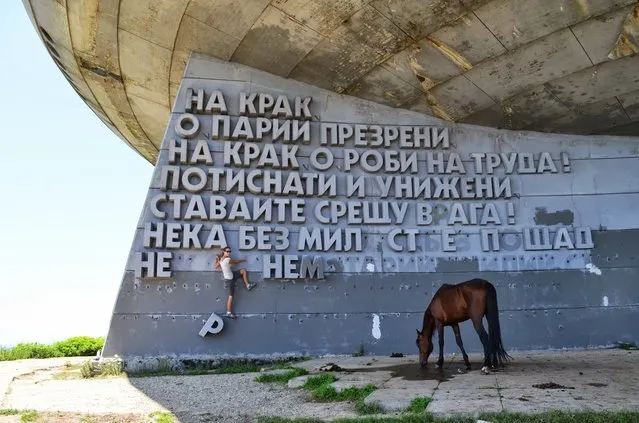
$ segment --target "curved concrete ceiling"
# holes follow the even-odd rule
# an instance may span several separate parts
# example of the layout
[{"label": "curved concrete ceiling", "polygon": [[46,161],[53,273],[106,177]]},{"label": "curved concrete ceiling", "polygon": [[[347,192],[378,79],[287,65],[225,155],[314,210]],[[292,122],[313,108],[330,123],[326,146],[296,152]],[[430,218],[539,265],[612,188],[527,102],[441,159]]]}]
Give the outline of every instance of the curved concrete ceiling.
[{"label": "curved concrete ceiling", "polygon": [[578,134],[639,135],[639,17],[638,0],[217,0],[23,0],[29,15],[56,64],[80,96],[110,128],[151,163],[155,163],[171,107],[190,52],[197,52],[250,66],[327,89],[453,121],[502,128]]}]

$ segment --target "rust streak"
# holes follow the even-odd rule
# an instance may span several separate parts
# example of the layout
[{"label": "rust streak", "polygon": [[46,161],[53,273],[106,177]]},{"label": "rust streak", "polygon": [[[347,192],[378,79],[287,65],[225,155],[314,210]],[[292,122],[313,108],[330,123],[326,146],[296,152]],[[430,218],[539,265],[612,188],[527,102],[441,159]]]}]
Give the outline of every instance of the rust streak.
[{"label": "rust streak", "polygon": [[444,107],[440,105],[435,97],[430,93],[426,93],[427,102],[436,116],[447,121],[454,122],[454,119],[449,115]]},{"label": "rust streak", "polygon": [[432,79],[425,75],[424,69],[418,62],[415,57],[409,57],[409,63],[412,70],[415,75],[419,81],[422,88],[425,92],[436,85],[436,84]]},{"label": "rust streak", "polygon": [[624,20],[621,31],[617,39],[613,48],[607,57],[612,60],[628,56],[639,53],[639,3],[633,10],[628,14]]},{"label": "rust streak", "polygon": [[575,5],[578,11],[582,16],[586,17],[590,17],[590,12],[589,5],[587,0],[574,0]]},{"label": "rust streak", "polygon": [[451,60],[455,65],[459,67],[465,71],[472,69],[472,64],[464,57],[459,53],[450,47],[436,39],[429,37],[425,37],[429,42],[443,54]]}]

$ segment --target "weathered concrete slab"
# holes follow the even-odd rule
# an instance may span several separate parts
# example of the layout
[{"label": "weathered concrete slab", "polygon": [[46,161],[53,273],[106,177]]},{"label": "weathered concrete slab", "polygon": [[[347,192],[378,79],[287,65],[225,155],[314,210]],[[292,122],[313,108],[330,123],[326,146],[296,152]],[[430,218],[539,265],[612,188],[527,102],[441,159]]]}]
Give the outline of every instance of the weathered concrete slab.
[{"label": "weathered concrete slab", "polygon": [[430,39],[427,38],[420,41],[414,46],[409,49],[410,64],[417,75],[428,80],[432,81],[436,84],[449,80],[449,79],[462,73],[467,65],[463,59],[459,59],[457,64],[452,61],[450,55],[443,54],[444,52],[451,53],[443,48]]},{"label": "weathered concrete slab", "polygon": [[365,99],[395,107],[402,105],[423,93],[420,89],[406,82],[383,67],[377,67],[372,71],[357,82],[349,87],[346,93],[350,95],[355,95]]},{"label": "weathered concrete slab", "polygon": [[155,141],[163,139],[164,132],[158,122],[164,117],[169,115],[169,108],[164,104],[168,103],[161,104],[148,100],[148,99],[129,94],[129,103],[134,114],[141,127],[153,142],[155,146],[159,149],[161,145],[158,141],[157,145]]},{"label": "weathered concrete slab", "polygon": [[451,2],[443,2],[435,0],[374,0],[370,4],[390,19],[412,37],[418,39],[438,29],[447,22],[454,21],[468,13],[471,7],[476,7],[488,0],[483,0]]},{"label": "weathered concrete slab", "polygon": [[483,413],[498,413],[504,411],[498,394],[491,392],[484,392],[468,391],[466,394],[454,393],[441,394],[437,389],[432,402],[428,406],[426,411],[435,417],[443,417],[459,415],[467,415],[476,417]]},{"label": "weathered concrete slab", "polygon": [[487,108],[496,103],[485,92],[472,82],[464,75],[460,75],[434,87],[431,91],[437,105],[446,111],[446,115],[456,120],[461,119],[476,112]]},{"label": "weathered concrete slab", "polygon": [[408,45],[407,35],[403,32],[388,19],[370,6],[365,6],[354,14],[339,27],[334,30],[330,37],[323,40],[303,59],[291,73],[290,77],[296,79],[303,78],[306,73],[320,75],[332,82],[335,91],[341,92],[390,56]]},{"label": "weathered concrete slab", "polygon": [[240,3],[234,0],[217,0],[213,3],[208,0],[191,0],[186,10],[186,15],[196,19],[224,33],[241,40],[250,29],[263,12],[269,3],[269,0],[244,0]]},{"label": "weathered concrete slab", "polygon": [[429,38],[439,41],[452,50],[450,56],[459,55],[462,62],[467,61],[473,65],[493,57],[503,54],[506,50],[496,37],[490,31],[479,19],[475,13],[468,13],[459,19],[445,26],[431,34]]},{"label": "weathered concrete slab", "polygon": [[544,125],[544,129],[550,132],[568,130],[578,133],[588,134],[602,129],[626,125],[630,120],[617,97],[613,97],[608,99],[591,103],[583,104],[576,106],[574,111],[559,118],[551,121]]},{"label": "weathered concrete slab", "polygon": [[[171,50],[156,44],[127,31],[119,30],[120,64],[127,92],[168,107],[168,81],[171,63]],[[155,71],[152,77],[148,77],[145,73],[148,66],[154,67]]]},{"label": "weathered concrete slab", "polygon": [[341,379],[337,381],[330,384],[335,390],[337,392],[341,392],[347,389],[352,388],[362,389],[370,385],[375,385],[375,381],[363,379],[343,380]]},{"label": "weathered concrete slab", "polygon": [[[548,87],[554,95],[571,108],[578,105],[585,105],[609,99],[613,96],[626,94],[639,89],[639,77],[635,70],[639,65],[639,55],[604,62],[592,69],[586,69],[549,83]],[[615,83],[620,80],[626,81],[622,86]]]},{"label": "weathered concrete slab", "polygon": [[365,0],[348,0],[336,2],[328,0],[319,0],[315,1],[301,0],[276,0],[271,2],[274,7],[276,7],[299,22],[325,36],[331,36],[332,31],[341,25],[346,21],[355,13],[364,7],[369,2]]},{"label": "weathered concrete slab", "polygon": [[578,71],[590,67],[591,63],[581,46],[570,30],[562,30],[551,34],[543,38],[521,47],[507,56],[500,56],[494,59],[486,61],[467,72],[465,76],[495,100],[502,100],[533,88],[541,84]]},{"label": "weathered concrete slab", "polygon": [[427,389],[393,388],[385,388],[376,390],[364,399],[364,403],[368,405],[377,404],[381,407],[384,412],[389,413],[406,411],[414,398],[427,396],[431,391]]},{"label": "weathered concrete slab", "polygon": [[589,20],[585,21],[573,26],[572,30],[575,35],[593,63],[596,64],[609,60],[608,56],[618,37],[624,20],[627,15],[635,6],[631,5],[613,11]]},{"label": "weathered concrete slab", "polygon": [[393,55],[379,65],[382,68],[387,70],[409,84],[414,86],[425,92],[434,86],[436,82],[424,75],[419,66],[416,66],[416,61],[415,57],[420,51],[413,45]]},{"label": "weathered concrete slab", "polygon": [[[121,29],[170,50],[173,47],[175,38],[181,22],[175,19],[175,16],[182,16],[189,2],[188,0],[181,0],[177,1],[169,0],[149,0],[144,2],[135,0],[124,0],[120,2],[118,26]],[[153,10],[154,14],[149,15],[149,10]]]},{"label": "weathered concrete slab", "polygon": [[503,0],[499,1],[493,1],[474,11],[484,23],[504,45],[509,51],[516,47],[547,35],[558,30],[585,20],[593,16],[597,16],[619,7],[632,3],[634,0],[597,0],[585,2],[578,2],[567,0],[556,1],[552,0],[534,0],[521,3],[515,1]]},{"label": "weathered concrete slab", "polygon": [[179,83],[181,80],[192,49],[195,49],[203,54],[222,59],[229,60],[239,45],[241,40],[205,23],[200,20],[185,14],[182,25],[180,27],[176,37],[171,67],[170,79],[171,83]]},{"label": "weathered concrete slab", "polygon": [[618,96],[618,98],[625,111],[630,118],[634,120],[639,118],[639,90],[622,95]]},{"label": "weathered concrete slab", "polygon": [[269,5],[244,37],[231,58],[235,62],[241,63],[264,70],[275,75],[288,76],[293,68],[320,42],[321,36],[314,31],[297,23],[281,11]]},{"label": "weathered concrete slab", "polygon": [[495,126],[510,129],[522,129],[536,122],[553,120],[560,116],[571,112],[569,108],[560,101],[547,89],[545,85],[540,85],[527,92],[514,96],[508,99],[472,114],[461,119],[463,122],[473,124],[481,123],[485,124],[489,123]]}]

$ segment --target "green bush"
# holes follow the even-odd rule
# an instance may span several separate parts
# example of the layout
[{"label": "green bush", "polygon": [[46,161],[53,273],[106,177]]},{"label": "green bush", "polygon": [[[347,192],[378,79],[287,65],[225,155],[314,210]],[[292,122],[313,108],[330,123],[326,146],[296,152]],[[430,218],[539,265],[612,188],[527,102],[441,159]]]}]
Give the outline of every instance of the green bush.
[{"label": "green bush", "polygon": [[84,336],[80,336],[78,337],[73,337],[61,342],[56,342],[52,347],[60,352],[62,357],[89,356],[95,356],[98,351],[102,349],[104,344],[104,338],[96,338]]},{"label": "green bush", "polygon": [[53,346],[35,343],[21,343],[12,348],[6,348],[0,349],[0,361],[18,360],[22,359],[41,358],[49,358],[59,356],[56,350],[52,347]]},{"label": "green bush", "polygon": [[21,343],[11,348],[0,348],[0,361],[4,361],[28,359],[40,359],[58,357],[91,356],[95,355],[97,351],[102,349],[104,344],[104,338],[82,337],[73,337],[61,342],[57,342],[52,345],[48,345],[36,343]]}]

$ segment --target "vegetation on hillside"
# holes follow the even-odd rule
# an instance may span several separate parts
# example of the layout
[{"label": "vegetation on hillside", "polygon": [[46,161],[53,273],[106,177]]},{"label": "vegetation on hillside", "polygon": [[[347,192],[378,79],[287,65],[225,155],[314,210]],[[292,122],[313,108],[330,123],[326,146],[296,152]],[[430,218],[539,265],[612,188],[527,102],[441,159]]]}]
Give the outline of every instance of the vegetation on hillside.
[{"label": "vegetation on hillside", "polygon": [[36,359],[60,357],[94,356],[97,352],[103,348],[105,339],[101,337],[96,338],[84,336],[77,336],[53,344],[25,343],[21,343],[11,348],[0,348],[0,361],[5,361],[27,359]]}]

